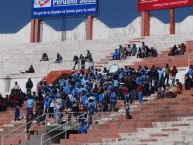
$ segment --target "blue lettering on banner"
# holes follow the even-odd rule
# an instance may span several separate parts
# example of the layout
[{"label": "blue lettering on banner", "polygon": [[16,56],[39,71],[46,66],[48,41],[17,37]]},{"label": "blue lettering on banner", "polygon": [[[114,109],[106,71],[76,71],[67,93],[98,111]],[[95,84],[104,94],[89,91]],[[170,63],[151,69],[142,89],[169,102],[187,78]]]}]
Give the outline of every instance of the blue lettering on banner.
[{"label": "blue lettering on banner", "polygon": [[33,1],[32,6],[32,18],[36,18],[53,17],[71,16],[86,15],[93,15],[97,14],[98,10],[98,0],[31,0]]}]

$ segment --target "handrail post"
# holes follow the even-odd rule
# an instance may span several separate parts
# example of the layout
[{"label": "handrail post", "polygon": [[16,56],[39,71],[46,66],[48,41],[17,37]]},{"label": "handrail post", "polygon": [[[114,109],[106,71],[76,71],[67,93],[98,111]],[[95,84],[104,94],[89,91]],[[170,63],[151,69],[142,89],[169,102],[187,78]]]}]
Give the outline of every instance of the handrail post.
[{"label": "handrail post", "polygon": [[65,139],[67,139],[67,127],[65,125]]},{"label": "handrail post", "polygon": [[26,135],[27,129],[27,119],[26,122],[24,126],[24,132],[25,132],[24,137],[25,141],[27,138],[27,133]]},{"label": "handrail post", "polygon": [[[78,124],[79,126],[79,122],[74,124],[76,124],[76,125],[72,127],[68,128],[68,122],[67,122],[64,124],[60,125],[57,127],[51,130],[49,130],[49,131],[42,134],[41,135],[41,142],[40,140],[41,145],[44,145],[44,143],[47,145],[48,145],[47,142],[56,137],[60,135],[61,134],[65,133],[65,138],[67,138],[67,134],[66,133],[68,130],[73,128],[77,126]],[[61,128],[61,127],[65,128],[64,131],[61,132],[51,137],[47,138],[47,134],[48,134],[54,131],[59,128]],[[83,113],[83,114],[75,118],[77,118],[77,122],[80,117],[85,115],[86,114],[88,113]],[[70,119],[69,123],[71,121]]]},{"label": "handrail post", "polygon": [[81,60],[79,60],[78,63],[78,70],[82,69],[81,68]]},{"label": "handrail post", "polygon": [[45,119],[45,123],[44,132],[47,132],[47,116],[48,116],[46,112],[45,116],[46,114]]},{"label": "handrail post", "polygon": [[[10,135],[10,134],[15,132],[16,131],[17,131],[22,128],[23,130],[23,126],[25,128],[24,131],[20,132],[22,133],[16,133],[18,134],[9,137],[9,140],[12,140],[18,136],[18,135],[23,134],[25,135],[21,137],[24,137],[25,140],[27,140],[29,136],[28,136],[30,133],[32,129],[30,127],[29,130],[29,134],[27,135],[26,133],[27,129],[27,125],[34,122],[32,121],[34,120],[27,122],[24,124],[14,129],[6,134],[5,133],[2,137],[2,142],[1,140],[2,145],[6,145],[5,144],[7,140],[4,138],[9,135]],[[42,115],[34,119],[36,120],[41,117],[45,115],[45,114]]]},{"label": "handrail post", "polygon": [[40,141],[41,145],[43,145],[43,134],[42,134],[40,139],[42,139]]},{"label": "handrail post", "polygon": [[[69,113],[71,112],[68,112],[67,121],[67,125],[69,125],[69,120],[70,122],[69,117]],[[67,138],[66,133],[66,125],[64,126],[65,132],[64,131],[65,134],[65,140]]]}]

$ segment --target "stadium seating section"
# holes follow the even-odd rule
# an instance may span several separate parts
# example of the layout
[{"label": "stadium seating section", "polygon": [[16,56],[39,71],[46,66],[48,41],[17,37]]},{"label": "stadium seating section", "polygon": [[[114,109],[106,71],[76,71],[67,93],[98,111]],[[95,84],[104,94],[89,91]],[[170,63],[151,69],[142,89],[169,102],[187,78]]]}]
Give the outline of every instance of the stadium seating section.
[{"label": "stadium seating section", "polygon": [[[50,83],[52,83],[65,73],[70,73],[73,65],[72,59],[74,54],[85,54],[87,49],[92,52],[95,62],[95,67],[98,68],[107,67],[107,68],[113,64],[117,64],[121,67],[127,66],[131,66],[135,68],[146,65],[150,67],[153,65],[165,67],[166,63],[171,66],[184,67],[188,67],[188,55],[193,52],[193,34],[181,34],[179,35],[165,37],[161,36],[139,38],[135,38],[129,41],[125,40],[82,41],[78,42],[67,42],[55,44],[25,44],[13,46],[3,46],[0,50],[1,60],[0,64],[4,69],[0,69],[0,74],[3,76],[7,76],[16,77],[20,76],[25,78],[29,77],[29,74],[20,74],[19,72],[27,69],[29,65],[33,65],[36,71],[36,73],[30,76],[35,76],[41,79],[46,79]],[[100,124],[93,124],[86,134],[71,134],[69,139],[61,139],[60,143],[51,145],[128,145],[178,145],[193,144],[192,133],[193,135],[193,106],[192,108],[193,100],[193,89],[189,90],[183,90],[182,94],[178,95],[177,98],[167,99],[155,99],[156,97],[152,95],[148,97],[146,102],[142,105],[141,105],[136,102],[131,106],[131,119],[127,120],[125,118],[124,106],[122,101],[118,101],[119,112],[105,113],[94,114],[94,120],[100,120]],[[155,47],[159,53],[158,57],[154,58],[150,58],[138,59],[134,57],[128,57],[127,60],[112,60],[111,52],[120,44],[136,44],[140,46],[143,40],[147,45]],[[12,122],[15,110],[9,108],[4,112],[0,112],[0,136],[8,133],[24,123],[24,119],[17,122]],[[168,56],[169,48],[176,44],[182,43],[185,42],[187,50],[184,56]],[[57,52],[60,52],[63,56],[63,63],[59,64],[53,64]],[[13,144],[17,145],[25,141],[22,136],[19,136],[5,145]],[[42,130],[40,126],[35,128],[33,134],[28,135],[28,139],[32,139],[36,135],[40,134]],[[40,62],[41,55],[46,52],[50,58],[50,62]],[[21,110],[22,117],[25,113],[26,105],[24,104]]]}]

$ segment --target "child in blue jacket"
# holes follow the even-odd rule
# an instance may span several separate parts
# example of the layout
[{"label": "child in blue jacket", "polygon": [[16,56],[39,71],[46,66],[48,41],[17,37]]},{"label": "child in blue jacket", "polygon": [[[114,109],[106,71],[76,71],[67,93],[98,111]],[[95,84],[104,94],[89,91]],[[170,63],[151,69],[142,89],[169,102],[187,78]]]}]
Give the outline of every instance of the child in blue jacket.
[{"label": "child in blue jacket", "polygon": [[18,121],[20,117],[20,107],[18,103],[17,104],[15,110],[15,121]]}]

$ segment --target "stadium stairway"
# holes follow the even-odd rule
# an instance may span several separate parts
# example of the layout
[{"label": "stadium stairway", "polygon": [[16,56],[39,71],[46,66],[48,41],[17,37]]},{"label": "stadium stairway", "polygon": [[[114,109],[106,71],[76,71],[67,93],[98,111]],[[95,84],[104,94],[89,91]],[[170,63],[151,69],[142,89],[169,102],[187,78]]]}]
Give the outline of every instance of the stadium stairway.
[{"label": "stadium stairway", "polygon": [[[193,60],[192,58],[188,63],[188,59],[189,55],[193,53],[193,41],[187,41],[186,43],[187,49],[184,55],[172,56],[168,56],[169,52],[170,51],[162,51],[161,54],[159,54],[157,58],[144,58],[142,62],[134,62],[133,66],[141,66],[145,64],[147,65],[145,66],[151,67],[153,65],[158,66],[165,67],[166,64],[169,64],[172,68],[173,66],[180,67],[186,67],[190,64],[193,64]],[[193,56],[191,57],[193,58]]]},{"label": "stadium stairway", "polygon": [[[53,57],[58,52],[62,52],[58,48],[64,47],[69,49],[64,49],[65,51],[61,53],[66,56],[65,61],[71,59],[75,51],[79,53],[85,53],[87,49],[91,50],[96,61],[101,59],[105,56],[108,56],[109,52],[112,52],[115,47],[120,43],[117,42],[113,43],[109,46],[109,41],[102,43],[95,48],[97,41],[92,44],[85,43],[81,44],[77,43],[74,46],[70,43],[62,44],[58,44],[54,46],[54,44],[44,44],[40,45],[36,44],[28,46],[28,44],[20,45],[18,49],[12,46],[12,48],[5,46],[5,49],[0,50],[2,56],[3,56],[1,60],[2,66],[9,68],[9,67],[12,69],[8,69],[4,72],[7,76],[8,73],[16,73],[16,71],[26,69],[28,65],[33,64],[36,70],[42,73],[41,77],[45,75],[48,71],[48,67],[51,70],[61,69],[61,67],[67,63],[56,64],[56,66],[50,67],[50,64],[45,62],[40,63],[39,60],[43,52],[48,52],[49,56]],[[133,118],[134,122],[132,124],[135,128],[129,127],[122,117],[122,119],[115,121],[117,120],[110,121],[110,127],[112,127],[112,130],[108,130],[109,126],[103,128],[104,132],[102,132],[94,130],[95,127],[93,125],[93,132],[92,128],[87,135],[80,135],[86,137],[79,138],[75,134],[75,140],[80,139],[80,145],[82,139],[84,143],[89,143],[102,140],[98,138],[93,138],[93,136],[103,137],[120,137],[118,133],[119,132],[123,133],[130,130],[136,131],[136,127],[140,127],[144,125],[139,123],[141,121],[138,121]],[[156,38],[152,37],[146,38],[136,38],[128,43],[137,43],[139,46],[143,40],[146,44],[150,46],[152,45],[159,46],[159,51],[164,50],[170,46],[170,47],[174,44],[182,43],[186,40],[190,40],[193,38],[188,35],[186,37],[182,36],[171,36],[170,39],[164,37],[162,38],[161,36]],[[189,93],[183,95],[187,95],[187,97],[183,97],[181,94],[176,100],[178,100],[177,104],[185,107],[180,112],[176,112],[175,117],[183,116],[183,111],[187,111],[191,103],[190,90]],[[159,112],[157,109],[158,116],[154,114],[149,116],[150,120],[140,120],[147,122],[147,126],[152,127],[151,121],[155,121],[167,121],[174,118],[168,116],[171,115],[172,117],[172,114],[159,114]],[[11,113],[3,112],[5,117],[1,117],[0,126],[4,124],[6,129],[0,129],[0,134],[6,134],[9,130],[5,131],[9,127],[5,125],[10,122],[13,118],[14,111],[13,110],[9,112]],[[187,48],[191,50],[193,43],[192,41],[185,43],[187,44]],[[11,130],[18,125],[15,123],[11,123],[15,125],[10,125],[10,131]],[[189,114],[184,113],[184,116],[189,116],[193,115],[190,110]],[[71,141],[75,144],[73,137],[70,137],[69,141],[69,145]],[[164,100],[157,100],[158,107]],[[118,127],[121,121],[126,127]],[[69,48],[73,49],[73,47],[77,47],[74,51],[70,52]],[[149,110],[153,105],[155,110],[155,104],[149,104]],[[110,136],[102,136],[108,133],[110,131]],[[61,140],[61,144],[65,144],[66,141]],[[181,100],[185,105],[181,104],[180,101]],[[21,59],[22,55],[26,56]],[[105,47],[104,51],[100,51]],[[100,57],[96,54],[100,53]],[[148,110],[147,113],[152,114]],[[93,135],[96,131],[97,135]],[[100,50],[97,49],[100,45]],[[125,60],[126,65],[129,65]],[[145,111],[142,108],[141,112]],[[132,61],[128,59],[129,62],[132,62]],[[10,54],[7,56],[4,54]],[[11,61],[10,58],[14,58]],[[30,61],[26,61],[27,58]],[[181,98],[185,98],[185,102],[183,99]],[[84,49],[79,49],[82,47]],[[133,63],[135,61],[137,60],[133,60]],[[70,64],[70,69],[72,66]],[[170,99],[169,101],[175,99]],[[187,102],[190,101],[190,104]],[[92,140],[89,140],[90,137]],[[46,47],[42,49],[42,47]],[[49,54],[53,54],[52,56]],[[166,61],[170,61],[169,59]],[[139,64],[135,64],[135,66],[137,65]],[[21,63],[26,62],[23,64]],[[151,59],[148,60],[151,61]],[[37,63],[37,68],[36,66]],[[168,102],[163,102],[166,103]]]},{"label": "stadium stairway", "polygon": [[[134,38],[134,39],[129,41],[129,44],[137,44],[139,47],[143,41],[146,42],[147,45],[152,46],[152,44],[155,46],[157,46],[158,52],[159,52],[158,57],[154,58],[150,57],[152,58],[137,59],[136,56],[128,56],[126,60],[112,60],[112,56],[110,53],[107,55],[103,55],[104,57],[100,59],[101,60],[95,62],[95,68],[104,68],[104,67],[108,68],[112,65],[114,64],[118,64],[120,67],[129,66],[136,68],[141,65],[142,67],[145,63],[148,67],[151,67],[152,65],[165,67],[165,64],[169,64],[172,68],[172,66],[181,67],[187,67],[188,65],[188,55],[193,52],[193,41],[180,41],[174,37],[175,39],[172,41],[168,42],[168,39],[164,44],[160,45],[155,45],[152,41],[151,38],[146,38],[140,37],[142,38]],[[169,48],[173,46],[175,44],[179,44],[184,42],[186,42],[187,50],[185,54],[186,55],[176,56],[168,56],[169,50]],[[46,76],[47,80],[50,84],[52,81],[52,80],[56,80],[58,78],[56,76],[60,77],[63,73],[65,71],[52,71],[51,73]],[[112,47],[110,52],[114,52],[113,51]],[[190,63],[192,63],[193,61],[193,59],[192,59]],[[58,76],[59,72],[61,75]],[[95,54],[96,53],[92,54],[95,55]]]},{"label": "stadium stairway", "polygon": [[[0,92],[4,95],[8,93],[16,80],[19,84],[22,90],[25,90],[25,83],[29,77],[33,80],[35,87],[41,79],[47,75],[50,71],[56,71],[71,70],[73,66],[73,62],[72,60],[74,55],[79,55],[81,54],[85,55],[88,49],[93,54],[93,58],[95,62],[95,67],[101,67],[99,68],[105,67],[109,68],[113,64],[119,64],[120,68],[126,65],[133,65],[134,62],[140,62],[144,59],[136,59],[135,57],[131,57],[126,60],[116,61],[110,61],[111,57],[110,55],[118,45],[123,44],[132,44],[134,43],[140,46],[143,40],[148,46],[153,46],[157,49],[159,53],[167,49],[175,44],[178,44],[189,40],[193,40],[193,36],[192,32],[187,34],[181,34],[171,35],[157,36],[143,37],[135,38],[128,40],[125,38],[119,38],[116,40],[108,39],[110,40],[104,40],[82,41],[67,41],[54,43],[52,42],[48,43],[26,44],[18,44],[2,45],[0,51],[0,68],[1,66],[0,73]],[[19,73],[28,69],[31,64],[35,67],[35,73],[31,74]],[[59,63],[54,63],[56,56],[57,51],[63,56],[63,62],[58,64]],[[47,53],[50,60],[49,62],[40,62],[40,59],[43,53]],[[7,82],[10,87],[5,88]],[[37,90],[34,86],[33,91]],[[86,62],[86,68],[88,65]],[[10,82],[6,80],[10,80]]]},{"label": "stadium stairway", "polygon": [[193,106],[192,108],[193,101],[192,92],[193,94],[193,89],[188,91],[183,91],[183,93],[177,96],[177,98],[158,99],[156,100],[150,101],[142,105],[138,105],[131,113],[133,119],[126,120],[124,115],[120,115],[116,120],[115,118],[103,124],[93,124],[89,130],[87,134],[76,134],[70,135],[70,138],[66,140],[61,140],[59,144],[52,144],[55,145],[188,145],[193,145],[193,140],[192,136],[193,130],[193,122],[192,124],[193,116]]},{"label": "stadium stairway", "polygon": [[[2,127],[0,130],[0,144],[2,141],[2,136],[7,135],[4,137],[4,141],[3,145],[40,145],[41,135],[43,132],[44,134],[44,126],[42,123],[38,125],[36,122],[33,122],[31,126],[31,130],[30,133],[25,133],[25,118],[17,122],[13,121],[14,114],[14,110],[13,109],[9,109],[9,110],[4,112],[0,112],[0,117],[3,117],[0,119]],[[121,114],[119,112],[119,114],[112,112],[101,112],[94,114],[93,119],[97,124],[103,124],[108,121],[111,120]],[[46,124],[54,124],[54,122],[55,122],[53,118],[48,118],[46,122],[48,123]],[[21,116],[24,116],[25,112],[25,103],[21,110]],[[123,102],[122,101],[118,101],[118,108],[122,108],[123,104]],[[66,120],[67,118],[67,114],[63,114],[63,116],[62,120]]]},{"label": "stadium stairway", "polygon": [[[165,67],[166,64],[169,64],[171,68],[172,67],[175,66],[179,68],[187,68],[189,64],[193,64],[193,56],[192,54],[192,58],[188,63],[188,60],[189,54],[193,53],[193,41],[187,41],[186,44],[187,49],[185,54],[184,55],[174,56],[168,56],[169,51],[169,47],[165,50],[159,51],[159,53],[157,57],[148,57],[150,58],[137,59],[136,56],[128,56],[126,60],[112,60],[112,56],[110,55],[106,56],[95,64],[95,68],[101,68],[105,67],[109,68],[110,66],[114,64],[118,64],[121,67],[129,66],[134,68],[137,69],[139,65],[140,66],[144,66],[144,64],[149,67],[153,66],[151,65]],[[54,81],[58,78],[63,75],[65,71],[52,71],[45,77],[49,83],[55,82]],[[144,42],[144,38],[136,38],[132,41],[130,41],[130,44],[135,43],[135,44],[139,43],[140,45],[143,40]],[[70,72],[69,70],[68,72]],[[138,40],[135,40],[136,39]]]},{"label": "stadium stairway", "polygon": [[[140,59],[136,58],[136,56],[128,56],[126,60],[112,60],[112,55],[110,54],[106,56],[104,58],[97,62],[96,63],[95,67],[100,68],[105,67],[109,68],[110,66],[114,64],[118,64],[120,67],[129,66],[136,68],[139,66],[143,66],[144,64],[149,67],[153,66],[152,65],[165,67],[166,64],[169,64],[170,66],[183,67],[187,67],[189,63],[193,63],[193,59],[189,62],[188,63],[188,60],[189,54],[193,53],[193,41],[185,41],[184,43],[186,44],[187,48],[186,52],[184,55],[174,56],[168,56],[169,50],[169,48],[170,48],[175,44],[181,44],[179,43],[174,43],[174,44],[169,46],[169,47],[165,47],[165,49],[158,49],[158,57],[152,57]],[[136,41],[130,41],[130,44],[134,43],[139,45],[145,39],[140,39]],[[150,45],[149,45],[150,47],[152,46]]]},{"label": "stadium stairway", "polygon": [[[1,76],[14,75],[19,75],[21,71],[25,71],[31,64],[35,67],[36,75],[40,73],[43,77],[46,73],[52,70],[61,70],[72,69],[73,64],[72,60],[74,55],[78,55],[82,54],[85,55],[87,50],[89,50],[94,54],[93,56],[95,60],[99,59],[104,53],[108,52],[109,49],[115,48],[118,44],[123,42],[120,40],[98,40],[94,41],[69,41],[58,43],[27,44],[12,46],[1,46],[0,53],[1,58],[0,60],[1,68],[0,73],[1,71]],[[59,52],[63,57],[63,62],[62,64],[58,64],[54,63],[56,56],[57,52]],[[40,62],[41,57],[43,53],[47,53],[50,60],[49,62]],[[101,50],[103,50],[104,51],[102,55],[100,54]]]},{"label": "stadium stairway", "polygon": [[[8,133],[17,128],[26,122],[25,121],[24,119],[25,117],[26,104],[25,103],[22,106],[21,110],[20,108],[20,114],[21,120],[19,121],[14,121],[15,113],[15,109],[11,108],[8,108],[7,111],[4,111],[0,112],[0,144],[2,141],[2,136]],[[7,137],[11,136],[12,135],[14,134],[9,134]]]},{"label": "stadium stairway", "polygon": [[[0,53],[0,58],[1,70],[0,68],[1,77],[9,75],[10,76],[17,76],[15,75],[21,76],[20,71],[24,71],[32,64],[37,72],[33,75],[45,76],[49,72],[53,70],[67,70],[72,69],[73,64],[72,60],[74,55],[86,54],[86,50],[90,50],[93,55],[94,60],[97,64],[106,61],[102,60],[117,48],[119,44],[131,44],[135,43],[139,46],[143,40],[148,46],[153,46],[159,50],[157,51],[162,51],[174,45],[174,44],[178,44],[193,39],[193,34],[191,33],[189,34],[182,34],[162,36],[141,37],[132,39],[128,41],[126,38],[120,38],[116,40],[104,40],[82,41],[70,41],[53,43],[27,44],[1,46]],[[54,63],[56,56],[57,51],[63,56],[63,64],[58,64]],[[50,60],[49,62],[40,62],[40,59],[43,53],[47,53]],[[133,61],[128,59],[129,63]],[[132,60],[135,61],[137,60]]]},{"label": "stadium stairway", "polygon": [[[152,145],[172,145],[178,141],[179,145],[183,145],[183,143],[188,143],[191,145],[192,142],[191,137],[193,129],[191,121],[193,120],[193,106],[192,108],[193,99],[192,97],[193,89],[188,91],[183,91],[183,94],[177,96],[177,98],[171,99],[163,99],[157,100],[151,99],[155,97],[149,97],[149,101],[144,103],[143,105],[136,103],[131,106],[131,110],[132,120],[125,120],[123,102],[121,101],[118,102],[118,107],[120,108],[120,112],[104,113],[98,113],[92,118],[96,124],[92,125],[87,134],[72,134],[68,140],[61,139],[60,144],[61,145],[124,145],[129,144],[134,145],[145,145],[143,144]],[[33,143],[33,141],[39,139],[42,128],[37,128],[34,133],[27,136],[28,140],[23,142],[24,137],[20,136],[9,142],[5,145],[17,145],[21,143],[22,145],[29,144]]]}]

